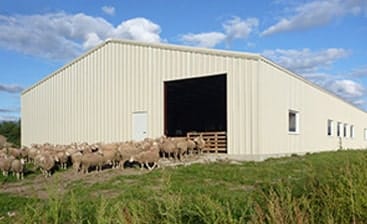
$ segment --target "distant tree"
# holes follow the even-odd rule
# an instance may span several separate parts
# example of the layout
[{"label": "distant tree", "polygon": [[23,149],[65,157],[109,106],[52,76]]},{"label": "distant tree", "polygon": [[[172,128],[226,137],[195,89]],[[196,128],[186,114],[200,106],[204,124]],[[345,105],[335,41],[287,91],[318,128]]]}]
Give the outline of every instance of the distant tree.
[{"label": "distant tree", "polygon": [[0,135],[2,135],[8,139],[6,140],[10,143],[12,143],[16,146],[20,146],[20,137],[21,129],[20,120],[18,121],[4,121],[0,123]]}]

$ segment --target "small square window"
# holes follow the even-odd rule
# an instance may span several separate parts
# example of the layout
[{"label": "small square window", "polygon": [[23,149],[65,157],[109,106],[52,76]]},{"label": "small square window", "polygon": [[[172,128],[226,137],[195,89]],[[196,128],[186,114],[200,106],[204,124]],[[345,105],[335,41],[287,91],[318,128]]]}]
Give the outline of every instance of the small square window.
[{"label": "small square window", "polygon": [[327,135],[329,136],[333,136],[333,121],[332,120],[328,120],[327,125]]},{"label": "small square window", "polygon": [[298,133],[299,131],[299,113],[295,111],[291,111],[291,109],[288,114],[289,126],[288,131],[291,133]]}]

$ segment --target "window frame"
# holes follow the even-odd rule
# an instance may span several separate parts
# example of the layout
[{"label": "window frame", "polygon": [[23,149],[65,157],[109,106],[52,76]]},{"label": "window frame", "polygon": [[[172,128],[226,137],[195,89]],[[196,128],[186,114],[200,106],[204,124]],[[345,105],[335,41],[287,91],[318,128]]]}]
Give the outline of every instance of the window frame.
[{"label": "window frame", "polygon": [[349,124],[345,123],[343,125],[343,137],[346,138],[349,136],[347,135],[348,133],[347,134],[348,129],[348,125]]},{"label": "window frame", "polygon": [[[289,109],[291,110],[288,110],[288,133],[291,134],[299,134],[300,132],[300,118],[299,111],[293,110]],[[295,130],[293,131],[291,130],[290,115],[293,114],[295,115]]]},{"label": "window frame", "polygon": [[350,131],[349,134],[350,138],[354,138],[355,136],[355,134],[354,125],[350,125],[349,127]]},{"label": "window frame", "polygon": [[327,122],[327,136],[331,136],[330,137],[334,136],[334,131],[333,133],[334,129],[333,131],[334,127],[334,121],[330,119],[328,119]]},{"label": "window frame", "polygon": [[337,134],[336,132],[337,136],[338,137],[342,137],[343,133],[342,135],[342,129],[341,125],[342,127],[342,122],[337,122]]}]

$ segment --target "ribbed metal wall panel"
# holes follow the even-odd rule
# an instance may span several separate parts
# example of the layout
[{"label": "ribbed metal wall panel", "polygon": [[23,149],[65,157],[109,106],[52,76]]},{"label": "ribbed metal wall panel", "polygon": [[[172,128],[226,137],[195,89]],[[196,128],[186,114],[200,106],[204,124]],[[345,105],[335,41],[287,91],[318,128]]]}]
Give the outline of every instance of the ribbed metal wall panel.
[{"label": "ribbed metal wall panel", "polygon": [[[158,137],[164,133],[164,81],[221,74],[227,74],[227,116],[228,154],[236,154],[253,155],[289,152],[296,149],[302,150],[335,147],[335,140],[325,139],[325,123],[319,126],[318,139],[311,139],[313,131],[310,125],[313,121],[304,117],[312,116],[315,121],[320,122],[329,116],[355,125],[356,139],[347,141],[350,146],[362,146],[365,142],[360,134],[363,127],[367,127],[366,114],[326,92],[319,89],[257,55],[156,44],[146,44],[128,41],[109,41],[62,68],[24,92],[22,96],[22,144],[41,143],[67,144],[73,142],[112,142],[132,139],[132,113],[146,110],[148,117],[148,133],[150,137]],[[289,136],[285,130],[288,109],[300,110],[302,136]],[[325,105],[330,105],[334,112],[330,114]],[[314,108],[325,108],[321,110],[314,110]]]},{"label": "ribbed metal wall panel", "polygon": [[[227,77],[228,127],[228,153],[233,154],[248,154],[252,152],[251,148],[255,146],[256,138],[249,129],[254,128],[253,117],[257,110],[253,107],[256,72],[257,61],[255,56],[249,55],[248,59],[241,54],[237,57],[208,51],[198,51],[191,49],[184,49],[154,46],[127,42],[111,41],[92,51],[68,65],[24,93],[22,97],[22,144],[27,145],[46,142],[57,144],[65,144],[84,141],[91,142],[101,141],[110,142],[132,139],[132,112],[146,111],[148,115],[148,132],[151,137],[157,137],[163,134],[164,117],[164,81],[169,80],[199,77],[226,73]],[[31,132],[32,127],[37,129],[37,132]]]},{"label": "ribbed metal wall panel", "polygon": [[[342,148],[367,148],[367,142],[364,136],[364,130],[367,126],[367,117],[365,112],[355,107],[304,81],[301,81],[299,77],[288,75],[284,75],[285,71],[278,67],[267,61],[263,61],[259,75],[260,82],[258,86],[259,92],[259,119],[258,117],[260,131],[259,138],[261,154],[278,154],[300,152],[310,152],[324,150],[335,150],[339,148],[339,139],[336,135],[336,122],[346,123],[355,127],[355,138],[349,138],[349,130],[347,131],[348,137],[341,137]],[[288,110],[294,110],[299,112],[300,122],[299,128],[300,128],[299,134],[288,133]],[[327,136],[327,120],[330,119],[334,121],[334,136]]]}]

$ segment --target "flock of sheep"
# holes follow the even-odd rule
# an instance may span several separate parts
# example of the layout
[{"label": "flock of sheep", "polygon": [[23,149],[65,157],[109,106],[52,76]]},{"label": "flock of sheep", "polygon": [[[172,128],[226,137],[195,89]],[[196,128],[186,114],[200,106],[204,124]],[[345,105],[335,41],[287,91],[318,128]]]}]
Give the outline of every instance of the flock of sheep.
[{"label": "flock of sheep", "polygon": [[192,140],[185,138],[168,138],[163,136],[156,139],[148,139],[138,142],[133,141],[107,144],[99,143],[94,144],[82,143],[79,144],[75,143],[68,145],[34,144],[30,147],[14,148],[8,144],[0,145],[0,169],[5,177],[11,172],[19,179],[23,179],[25,166],[25,162],[33,164],[37,169],[39,168],[45,177],[49,177],[57,169],[66,169],[71,166],[76,173],[87,173],[93,170],[98,172],[105,168],[118,168],[122,169],[129,163],[138,163],[142,169],[145,167],[150,170],[160,166],[158,163],[161,157],[170,159],[179,160],[187,156],[193,155],[193,153],[200,154],[205,146],[205,141],[201,135]]}]

